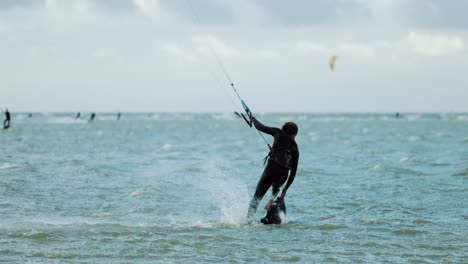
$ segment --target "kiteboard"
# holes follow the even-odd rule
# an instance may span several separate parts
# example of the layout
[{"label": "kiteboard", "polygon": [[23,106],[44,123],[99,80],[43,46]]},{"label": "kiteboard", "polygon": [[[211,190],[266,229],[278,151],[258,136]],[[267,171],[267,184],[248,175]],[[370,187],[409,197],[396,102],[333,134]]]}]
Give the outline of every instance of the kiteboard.
[{"label": "kiteboard", "polygon": [[281,197],[277,197],[275,201],[270,205],[265,216],[264,217],[260,219],[260,222],[266,225],[269,224],[281,224],[284,219],[286,215],[286,205],[283,197],[279,196]]}]

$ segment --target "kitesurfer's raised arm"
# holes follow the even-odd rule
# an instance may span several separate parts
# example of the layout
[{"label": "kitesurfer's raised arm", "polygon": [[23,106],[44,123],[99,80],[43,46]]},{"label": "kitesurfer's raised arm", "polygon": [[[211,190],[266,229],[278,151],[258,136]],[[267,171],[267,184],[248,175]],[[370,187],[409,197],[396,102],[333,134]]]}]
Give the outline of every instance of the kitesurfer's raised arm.
[{"label": "kitesurfer's raised arm", "polygon": [[273,136],[274,137],[279,133],[279,129],[278,129],[271,127],[266,126],[261,123],[253,116],[250,117],[250,118],[256,129],[260,131]]}]

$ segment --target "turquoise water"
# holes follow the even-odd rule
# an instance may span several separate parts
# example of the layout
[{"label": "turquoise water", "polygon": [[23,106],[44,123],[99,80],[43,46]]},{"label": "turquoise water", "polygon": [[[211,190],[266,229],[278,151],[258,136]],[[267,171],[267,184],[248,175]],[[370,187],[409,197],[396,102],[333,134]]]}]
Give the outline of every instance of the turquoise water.
[{"label": "turquoise water", "polygon": [[[279,126],[288,119],[297,122],[300,129],[297,139],[301,153],[298,174],[286,197],[288,209],[287,223],[276,226],[252,225],[244,224],[248,203],[263,169],[263,159],[268,150],[257,133],[231,114],[124,114],[119,122],[114,114],[99,114],[93,123],[73,119],[74,114],[35,114],[30,118],[25,114],[13,114],[11,129],[0,132],[0,263],[294,263],[468,263],[468,211],[467,201],[468,179],[468,114],[403,114],[398,120],[391,114],[270,114],[257,116],[266,125]],[[261,218],[264,211],[260,207],[256,217]]]}]

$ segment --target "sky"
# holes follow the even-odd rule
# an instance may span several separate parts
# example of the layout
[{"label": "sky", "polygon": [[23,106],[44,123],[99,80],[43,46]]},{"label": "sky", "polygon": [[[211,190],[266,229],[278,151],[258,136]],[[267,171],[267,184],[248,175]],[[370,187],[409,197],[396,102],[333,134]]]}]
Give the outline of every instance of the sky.
[{"label": "sky", "polygon": [[[0,108],[18,112],[65,112],[86,111],[109,112],[228,112],[239,109],[238,103],[230,84],[230,79],[253,112],[468,112],[468,1],[462,0],[244,0],[0,0]],[[337,55],[335,69],[330,71],[329,62],[332,55]]]}]

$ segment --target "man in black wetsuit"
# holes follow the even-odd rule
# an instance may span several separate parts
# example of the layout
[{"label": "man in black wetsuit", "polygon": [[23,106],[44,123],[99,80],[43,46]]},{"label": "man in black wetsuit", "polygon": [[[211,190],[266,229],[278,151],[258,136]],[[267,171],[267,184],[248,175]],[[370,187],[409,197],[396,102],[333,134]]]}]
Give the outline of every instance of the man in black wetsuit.
[{"label": "man in black wetsuit", "polygon": [[10,118],[11,120],[10,114],[7,108],[5,111],[5,119],[3,124],[4,128],[4,129],[8,129],[10,125]]},{"label": "man in black wetsuit", "polygon": [[88,121],[89,122],[93,121],[96,115],[94,114],[96,113],[91,113],[91,115]]},{"label": "man in black wetsuit", "polygon": [[250,203],[248,213],[248,219],[252,220],[254,217],[259,203],[267,191],[272,185],[272,196],[268,202],[271,204],[285,182],[286,184],[282,190],[281,197],[285,196],[288,189],[294,180],[298,166],[299,152],[295,139],[298,132],[298,128],[296,124],[292,122],[288,122],[283,125],[282,129],[265,126],[259,122],[256,118],[252,116],[251,120],[255,127],[260,131],[268,134],[274,137],[274,143],[267,157],[267,165],[258,183],[253,197]]}]

